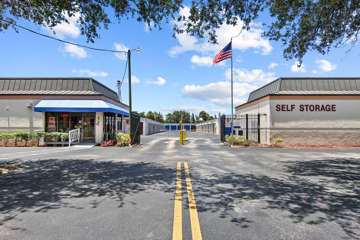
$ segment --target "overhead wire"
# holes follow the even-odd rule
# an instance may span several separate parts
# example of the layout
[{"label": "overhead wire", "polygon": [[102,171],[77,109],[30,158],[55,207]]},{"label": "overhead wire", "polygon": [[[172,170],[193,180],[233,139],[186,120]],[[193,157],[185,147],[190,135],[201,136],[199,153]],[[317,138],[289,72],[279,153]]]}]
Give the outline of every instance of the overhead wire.
[{"label": "overhead wire", "polygon": [[96,51],[110,52],[115,53],[126,53],[127,55],[127,51],[115,50],[110,49],[96,48],[80,44],[72,42],[57,38],[56,37],[41,33],[28,28],[21,25],[19,25],[3,19],[0,19],[0,21],[13,25],[21,29],[25,30],[34,34],[40,35],[40,36],[44,37],[61,42],[77,46],[88,49]]}]

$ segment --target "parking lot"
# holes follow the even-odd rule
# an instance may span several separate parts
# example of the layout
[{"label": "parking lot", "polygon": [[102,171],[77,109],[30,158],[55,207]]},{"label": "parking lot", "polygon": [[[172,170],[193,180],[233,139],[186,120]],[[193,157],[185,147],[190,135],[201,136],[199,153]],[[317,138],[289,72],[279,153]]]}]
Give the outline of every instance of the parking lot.
[{"label": "parking lot", "polygon": [[[211,240],[220,239],[267,239],[360,239],[360,149],[292,149],[270,148],[229,148],[220,143],[217,137],[192,133],[184,146],[179,145],[177,135],[168,132],[145,137],[141,146],[126,148],[109,147],[71,148],[0,148],[0,161],[9,161],[19,165],[18,169],[8,174],[0,175],[0,239],[11,239],[172,239],[174,225],[179,224],[183,239],[192,239],[191,229],[198,227],[203,239]],[[189,207],[189,186],[183,163],[188,163],[189,171],[199,224],[197,227],[190,219],[193,213]],[[180,197],[181,204],[181,223],[174,219],[177,172],[180,177],[182,191]],[[176,170],[180,161],[181,171]]]}]

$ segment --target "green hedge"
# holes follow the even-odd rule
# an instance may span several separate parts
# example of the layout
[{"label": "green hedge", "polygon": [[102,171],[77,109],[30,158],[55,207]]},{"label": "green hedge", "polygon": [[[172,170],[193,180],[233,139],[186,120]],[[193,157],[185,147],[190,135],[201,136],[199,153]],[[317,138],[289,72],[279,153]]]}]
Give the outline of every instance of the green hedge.
[{"label": "green hedge", "polygon": [[45,137],[45,140],[51,138],[56,138],[61,140],[62,141],[68,141],[68,133],[58,132],[50,132],[52,133],[44,132],[32,132],[34,133],[22,131],[21,132],[7,133],[0,133],[0,140],[5,140],[14,139],[17,141],[21,141],[26,140],[24,141],[34,140],[38,140],[42,137]]}]

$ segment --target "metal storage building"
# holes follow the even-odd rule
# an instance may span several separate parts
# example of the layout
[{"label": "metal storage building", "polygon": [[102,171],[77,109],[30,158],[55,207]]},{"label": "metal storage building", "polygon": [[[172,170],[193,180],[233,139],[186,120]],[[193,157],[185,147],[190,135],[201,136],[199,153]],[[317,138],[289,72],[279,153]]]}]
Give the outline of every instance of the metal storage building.
[{"label": "metal storage building", "polygon": [[260,134],[262,143],[270,143],[276,138],[283,138],[284,144],[295,145],[360,145],[360,78],[280,78],[250,93],[249,97],[247,102],[236,107],[236,114],[237,118],[241,118],[245,115],[255,115],[260,114]]}]

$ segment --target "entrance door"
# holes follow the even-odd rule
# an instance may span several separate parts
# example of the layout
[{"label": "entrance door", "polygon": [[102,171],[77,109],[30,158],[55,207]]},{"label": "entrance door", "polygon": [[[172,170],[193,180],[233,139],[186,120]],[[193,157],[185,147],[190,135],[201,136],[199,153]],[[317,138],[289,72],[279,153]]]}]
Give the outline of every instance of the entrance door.
[{"label": "entrance door", "polygon": [[95,113],[83,113],[83,137],[82,141],[85,142],[95,142]]}]

